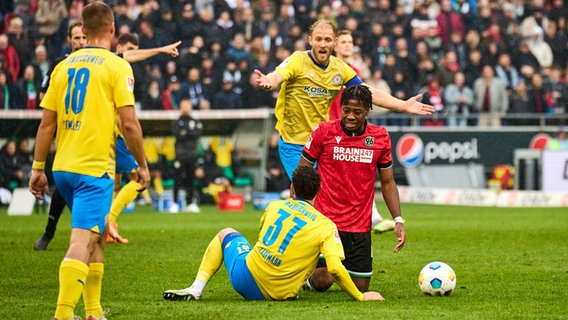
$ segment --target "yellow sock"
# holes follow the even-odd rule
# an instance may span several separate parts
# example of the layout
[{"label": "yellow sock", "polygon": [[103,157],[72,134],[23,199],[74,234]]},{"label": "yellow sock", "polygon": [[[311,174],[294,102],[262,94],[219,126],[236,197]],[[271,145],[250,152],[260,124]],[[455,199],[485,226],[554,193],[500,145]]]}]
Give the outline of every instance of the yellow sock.
[{"label": "yellow sock", "polygon": [[148,190],[149,189],[145,189],[142,193],[142,195],[146,200],[151,202],[151,198],[152,199],[150,194]]},{"label": "yellow sock", "polygon": [[112,203],[110,211],[109,218],[108,218],[110,222],[116,222],[120,214],[125,207],[131,202],[136,199],[138,192],[135,190],[141,187],[141,185],[135,181],[132,180],[123,187],[120,190],[117,194]]},{"label": "yellow sock", "polygon": [[89,271],[85,285],[83,291],[83,298],[86,315],[86,317],[91,316],[97,318],[101,317],[103,312],[102,307],[100,301],[101,296],[102,282],[104,271],[104,263],[96,262],[98,263],[92,263],[88,266],[90,266]]},{"label": "yellow sock", "polygon": [[162,182],[162,179],[159,177],[153,179],[153,185],[155,190],[157,194],[162,194],[164,190]]},{"label": "yellow sock", "polygon": [[207,248],[202,259],[196,279],[201,280],[205,283],[214,275],[223,263],[223,256],[222,245],[220,240],[218,236],[215,236],[210,243]]},{"label": "yellow sock", "polygon": [[89,267],[81,261],[74,259],[67,260],[63,260],[60,265],[59,272],[59,292],[57,302],[57,306],[55,314],[55,318],[60,319],[72,319],[74,316],[74,310],[80,298],[87,279],[87,275],[89,271]]}]

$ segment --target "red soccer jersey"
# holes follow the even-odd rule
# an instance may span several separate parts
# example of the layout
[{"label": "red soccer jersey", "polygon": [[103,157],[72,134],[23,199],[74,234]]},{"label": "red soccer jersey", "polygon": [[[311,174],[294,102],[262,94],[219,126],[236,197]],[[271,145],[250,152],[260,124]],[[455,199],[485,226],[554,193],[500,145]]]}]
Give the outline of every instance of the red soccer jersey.
[{"label": "red soccer jersey", "polygon": [[[341,96],[344,90],[344,88],[342,88],[338,95],[335,98],[332,103],[330,107],[329,116],[329,120],[341,119],[342,109],[340,102]],[[350,64],[348,64],[357,74],[359,76],[360,71],[357,68]]]},{"label": "red soccer jersey", "polygon": [[374,199],[374,188],[377,168],[382,169],[391,167],[393,163],[391,141],[385,128],[367,123],[362,135],[350,135],[344,132],[338,119],[327,122],[322,122],[313,131],[303,150],[303,156],[310,161],[317,162],[317,169],[321,177],[321,191],[315,200],[315,208],[331,219],[337,226],[339,231],[352,232],[369,232],[371,227],[372,203]]}]

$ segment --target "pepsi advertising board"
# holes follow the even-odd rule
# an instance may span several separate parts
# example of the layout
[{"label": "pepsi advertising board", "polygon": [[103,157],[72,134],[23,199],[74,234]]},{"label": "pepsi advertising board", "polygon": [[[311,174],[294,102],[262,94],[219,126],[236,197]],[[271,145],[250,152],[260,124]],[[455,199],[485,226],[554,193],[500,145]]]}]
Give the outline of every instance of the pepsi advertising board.
[{"label": "pepsi advertising board", "polygon": [[551,135],[546,133],[493,131],[489,132],[473,131],[452,131],[448,132],[434,131],[424,131],[415,133],[397,132],[390,132],[393,149],[393,153],[397,165],[412,168],[421,165],[444,165],[476,163],[491,167],[500,164],[513,164],[513,153],[515,149],[525,149],[529,148],[542,149]]}]

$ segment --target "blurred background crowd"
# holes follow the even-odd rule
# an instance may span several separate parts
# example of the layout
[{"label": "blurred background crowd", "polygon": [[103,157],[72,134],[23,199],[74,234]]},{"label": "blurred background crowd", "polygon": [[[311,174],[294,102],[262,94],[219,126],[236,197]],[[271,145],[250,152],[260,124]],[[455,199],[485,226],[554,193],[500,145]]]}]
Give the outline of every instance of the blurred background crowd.
[{"label": "blurred background crowd", "polygon": [[[141,49],[161,46],[181,40],[180,56],[174,59],[166,55],[159,55],[145,61],[133,64],[137,84],[135,94],[142,110],[176,110],[181,99],[189,98],[195,110],[273,107],[276,93],[260,91],[256,86],[254,68],[268,74],[293,51],[310,49],[307,40],[309,25],[319,18],[327,18],[337,23],[339,29],[352,31],[355,48],[350,63],[360,70],[362,79],[404,100],[420,91],[425,101],[435,106],[440,116],[421,120],[420,125],[443,126],[477,125],[475,113],[490,112],[499,117],[486,125],[534,124],[531,119],[502,120],[504,114],[517,113],[565,114],[568,95],[567,75],[568,43],[567,27],[568,7],[564,0],[281,0],[105,0],[115,10],[117,35],[127,32],[138,34]],[[0,6],[0,109],[35,109],[38,104],[37,93],[45,73],[56,58],[70,51],[66,38],[68,26],[80,17],[82,8],[89,0],[5,0]],[[408,125],[407,119],[382,117],[377,122],[388,125]]]}]

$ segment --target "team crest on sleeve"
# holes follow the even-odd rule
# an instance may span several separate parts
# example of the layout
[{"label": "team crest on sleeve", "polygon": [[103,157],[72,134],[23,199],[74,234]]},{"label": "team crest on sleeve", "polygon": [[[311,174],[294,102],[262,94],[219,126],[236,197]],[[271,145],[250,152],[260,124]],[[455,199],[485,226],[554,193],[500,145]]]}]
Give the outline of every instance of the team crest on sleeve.
[{"label": "team crest on sleeve", "polygon": [[333,75],[332,82],[334,85],[338,85],[342,84],[342,76],[340,74],[336,74],[334,77]]},{"label": "team crest on sleeve", "polygon": [[312,135],[310,135],[308,140],[305,145],[306,149],[308,149],[309,150],[311,146],[312,140]]},{"label": "team crest on sleeve", "polygon": [[367,136],[365,139],[365,145],[368,147],[370,147],[374,145],[374,138],[371,136]]},{"label": "team crest on sleeve", "polygon": [[134,78],[129,76],[126,77],[127,87],[129,91],[133,91],[134,87]]},{"label": "team crest on sleeve", "polygon": [[279,64],[277,68],[285,68],[289,63],[290,65],[290,63],[289,59],[286,59]]},{"label": "team crest on sleeve", "polygon": [[341,243],[341,239],[339,235],[339,233],[336,229],[334,232],[334,238],[337,243]]}]

